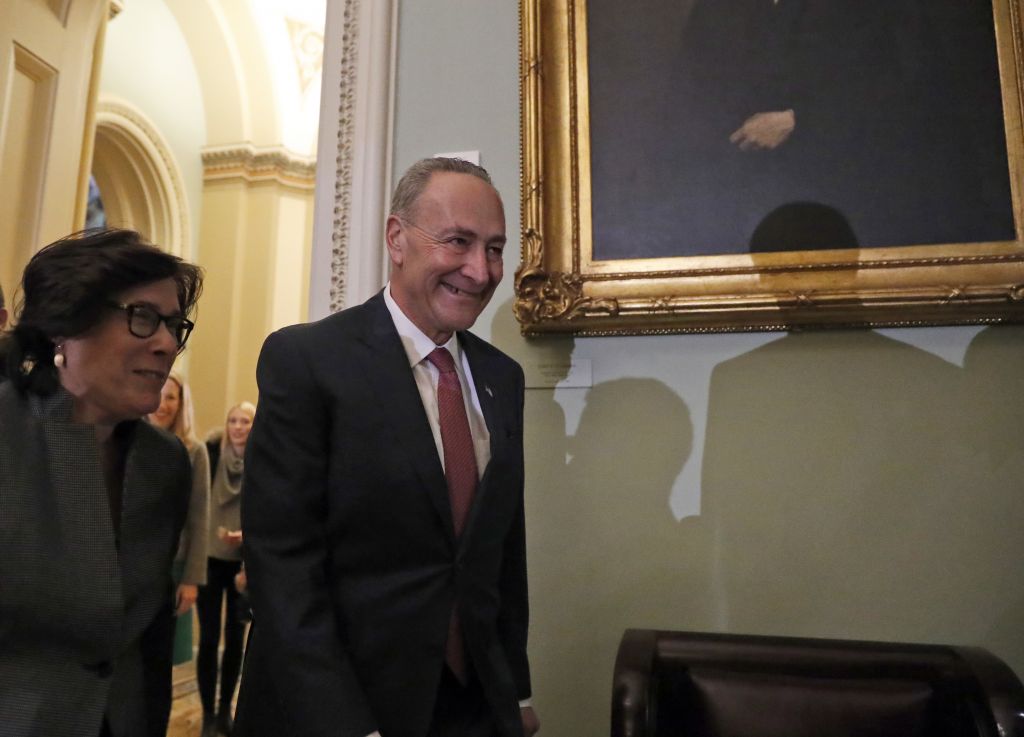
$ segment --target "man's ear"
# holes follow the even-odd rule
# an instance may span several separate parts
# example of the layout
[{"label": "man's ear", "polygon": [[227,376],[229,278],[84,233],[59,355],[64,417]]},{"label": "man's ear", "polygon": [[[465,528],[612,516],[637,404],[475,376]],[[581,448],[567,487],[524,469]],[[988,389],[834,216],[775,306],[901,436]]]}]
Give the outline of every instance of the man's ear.
[{"label": "man's ear", "polygon": [[397,267],[401,266],[404,258],[403,245],[404,238],[403,237],[404,227],[398,215],[390,214],[386,220],[385,231],[386,245],[392,264]]}]

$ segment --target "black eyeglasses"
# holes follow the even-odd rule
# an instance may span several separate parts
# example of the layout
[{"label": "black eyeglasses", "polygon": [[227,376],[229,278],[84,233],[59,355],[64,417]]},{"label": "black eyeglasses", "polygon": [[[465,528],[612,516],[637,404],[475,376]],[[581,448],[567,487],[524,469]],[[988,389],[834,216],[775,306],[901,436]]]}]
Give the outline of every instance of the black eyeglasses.
[{"label": "black eyeglasses", "polygon": [[177,343],[177,352],[181,354],[194,327],[194,323],[181,315],[162,315],[149,305],[140,303],[130,304],[125,304],[110,302],[108,306],[126,312],[129,332],[134,336],[142,339],[152,337],[157,331],[161,323],[165,324]]}]

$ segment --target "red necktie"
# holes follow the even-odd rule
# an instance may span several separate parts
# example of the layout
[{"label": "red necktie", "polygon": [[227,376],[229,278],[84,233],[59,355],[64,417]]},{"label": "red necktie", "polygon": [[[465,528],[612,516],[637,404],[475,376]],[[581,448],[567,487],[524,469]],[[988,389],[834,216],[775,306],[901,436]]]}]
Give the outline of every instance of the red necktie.
[{"label": "red necktie", "polygon": [[462,533],[478,481],[478,474],[474,446],[467,416],[459,377],[456,371],[453,357],[446,348],[437,348],[426,357],[439,371],[437,395],[444,461],[444,466],[456,536]]},{"label": "red necktie", "polygon": [[[478,482],[478,474],[474,446],[467,416],[459,377],[456,371],[453,357],[446,348],[438,347],[426,357],[439,371],[437,395],[445,472],[456,537],[461,536]],[[459,623],[457,606],[454,606],[449,624],[449,633],[446,645],[446,662],[461,682],[465,683],[467,674],[465,651]]]}]

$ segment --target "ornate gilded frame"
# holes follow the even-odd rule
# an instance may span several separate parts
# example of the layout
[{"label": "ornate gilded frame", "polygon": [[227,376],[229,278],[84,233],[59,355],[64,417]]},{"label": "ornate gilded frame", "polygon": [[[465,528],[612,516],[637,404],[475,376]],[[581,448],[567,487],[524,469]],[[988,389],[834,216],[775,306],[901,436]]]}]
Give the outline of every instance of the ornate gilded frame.
[{"label": "ornate gilded frame", "polygon": [[1002,242],[875,248],[852,251],[811,251],[598,261],[592,258],[589,114],[587,52],[587,0],[520,0],[521,23],[522,261],[515,276],[515,313],[525,335],[560,333],[596,335],[781,330],[786,329],[974,324],[1024,321],[1024,232],[1021,185],[1024,172],[1022,120],[1024,53],[1021,0],[993,0],[1011,178],[1016,240]]}]

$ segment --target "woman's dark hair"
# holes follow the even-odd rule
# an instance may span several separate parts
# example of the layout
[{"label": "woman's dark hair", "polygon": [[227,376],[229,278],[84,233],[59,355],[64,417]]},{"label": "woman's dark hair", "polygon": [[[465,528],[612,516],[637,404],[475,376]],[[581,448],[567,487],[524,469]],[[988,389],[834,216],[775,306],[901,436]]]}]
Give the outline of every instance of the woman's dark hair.
[{"label": "woman's dark hair", "polygon": [[8,379],[21,391],[42,394],[51,393],[59,384],[53,361],[55,337],[76,337],[98,324],[108,312],[110,301],[117,295],[131,288],[170,278],[176,283],[179,306],[183,315],[192,317],[202,288],[202,269],[148,243],[136,231],[121,229],[94,229],[72,234],[43,248],[31,258],[24,271],[21,284],[21,298],[15,310],[15,326],[5,338],[0,354],[6,353]]}]

